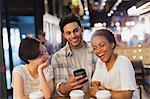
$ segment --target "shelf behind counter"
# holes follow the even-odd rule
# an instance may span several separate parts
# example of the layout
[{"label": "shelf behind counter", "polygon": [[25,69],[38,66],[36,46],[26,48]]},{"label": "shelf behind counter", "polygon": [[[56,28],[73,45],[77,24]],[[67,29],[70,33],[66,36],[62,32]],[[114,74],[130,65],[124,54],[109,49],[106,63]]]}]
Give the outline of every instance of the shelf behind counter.
[{"label": "shelf behind counter", "polygon": [[130,46],[126,46],[122,47],[117,46],[115,49],[115,52],[120,55],[125,55],[126,56],[131,60],[142,60],[143,64],[148,65],[150,64],[150,45],[144,45],[146,46],[142,45],[139,45],[134,47]]}]

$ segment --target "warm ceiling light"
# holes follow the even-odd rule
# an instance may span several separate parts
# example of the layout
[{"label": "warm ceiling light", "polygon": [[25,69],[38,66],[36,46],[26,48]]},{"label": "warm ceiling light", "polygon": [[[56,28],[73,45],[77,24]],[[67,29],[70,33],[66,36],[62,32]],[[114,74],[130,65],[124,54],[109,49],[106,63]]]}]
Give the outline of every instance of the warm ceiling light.
[{"label": "warm ceiling light", "polygon": [[77,0],[71,0],[72,5],[77,6],[79,5],[79,1]]},{"label": "warm ceiling light", "polygon": [[104,9],[105,4],[106,6],[106,1],[108,0],[103,0],[101,1],[101,5],[100,9]]},{"label": "warm ceiling light", "polygon": [[139,15],[147,12],[150,11],[150,2],[148,2],[146,3],[141,6],[137,8],[137,11]]},{"label": "warm ceiling light", "polygon": [[113,13],[113,9],[114,11],[117,10],[117,6],[123,1],[121,0],[117,0],[117,1],[112,8],[112,9],[107,15],[110,17],[114,12]]},{"label": "warm ceiling light", "polygon": [[135,16],[140,15],[149,11],[150,11],[150,2],[148,2],[146,3],[141,6],[137,8],[135,7],[137,6],[133,6],[126,11],[128,11],[128,15],[133,16]]},{"label": "warm ceiling light", "polygon": [[111,15],[111,13],[108,13],[107,16],[110,17]]},{"label": "warm ceiling light", "polygon": [[127,10],[128,15],[131,16],[137,15],[136,8],[136,6],[133,6]]}]

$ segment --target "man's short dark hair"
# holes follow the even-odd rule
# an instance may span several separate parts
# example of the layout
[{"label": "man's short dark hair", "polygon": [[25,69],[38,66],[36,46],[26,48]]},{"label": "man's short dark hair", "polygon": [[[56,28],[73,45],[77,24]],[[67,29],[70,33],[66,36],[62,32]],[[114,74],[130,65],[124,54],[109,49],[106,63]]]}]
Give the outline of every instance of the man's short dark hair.
[{"label": "man's short dark hair", "polygon": [[77,22],[77,23],[81,28],[80,18],[76,15],[72,13],[69,14],[61,19],[59,23],[60,28],[61,32],[65,32],[64,31],[63,29],[66,24],[73,22]]}]

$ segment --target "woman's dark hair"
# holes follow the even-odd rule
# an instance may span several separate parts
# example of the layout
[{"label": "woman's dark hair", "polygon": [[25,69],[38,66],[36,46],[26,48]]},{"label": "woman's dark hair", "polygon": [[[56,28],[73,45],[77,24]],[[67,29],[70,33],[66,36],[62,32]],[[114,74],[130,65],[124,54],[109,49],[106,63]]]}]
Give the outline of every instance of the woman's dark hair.
[{"label": "woman's dark hair", "polygon": [[104,36],[109,42],[110,43],[114,43],[115,44],[114,49],[116,47],[116,43],[114,35],[109,29],[98,29],[100,30],[96,30],[93,34],[91,38],[91,41],[94,37],[99,36]]},{"label": "woman's dark hair", "polygon": [[63,29],[66,24],[73,22],[77,22],[77,23],[81,28],[81,25],[79,17],[72,13],[69,14],[61,19],[59,23],[60,28],[61,32],[65,32],[64,31]]},{"label": "woman's dark hair", "polygon": [[29,63],[28,60],[31,60],[36,58],[40,55],[39,44],[40,46],[40,41],[37,40],[37,39],[26,37],[28,38],[22,39],[24,40],[20,43],[19,50],[19,56],[24,62]]}]

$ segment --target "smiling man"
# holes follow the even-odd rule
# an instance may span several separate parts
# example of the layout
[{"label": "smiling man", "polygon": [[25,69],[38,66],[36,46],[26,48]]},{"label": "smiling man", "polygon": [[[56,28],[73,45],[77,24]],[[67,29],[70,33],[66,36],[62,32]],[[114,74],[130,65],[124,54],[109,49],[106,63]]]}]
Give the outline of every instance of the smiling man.
[{"label": "smiling man", "polygon": [[[83,27],[82,27],[79,19],[76,15],[72,14],[70,14],[61,19],[61,20],[59,24],[60,25],[60,29],[65,40],[66,38],[67,42],[65,46],[54,54],[52,58],[52,62],[51,62],[54,68],[54,74],[55,78],[54,79],[56,87],[56,91],[57,91],[59,95],[64,96],[68,95],[71,90],[78,89],[83,89],[85,92],[88,91],[89,84],[91,79],[91,77],[95,68],[96,58],[93,52],[92,51],[91,47],[84,41],[82,37],[83,31]],[[79,69],[84,69],[86,73],[87,77],[79,76],[74,76],[73,72]]]}]

